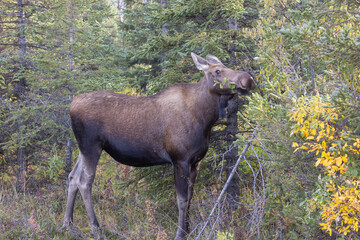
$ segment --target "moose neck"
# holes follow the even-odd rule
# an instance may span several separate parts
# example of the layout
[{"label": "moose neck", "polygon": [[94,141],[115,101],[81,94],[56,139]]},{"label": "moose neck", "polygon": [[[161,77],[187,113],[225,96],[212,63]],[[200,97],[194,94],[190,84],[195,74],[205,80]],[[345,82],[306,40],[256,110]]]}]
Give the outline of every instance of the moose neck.
[{"label": "moose neck", "polygon": [[221,95],[215,93],[211,91],[211,87],[209,82],[207,80],[205,75],[196,85],[197,85],[197,87],[194,93],[197,96],[193,99],[197,99],[194,103],[196,106],[197,111],[203,116],[202,119],[209,124],[208,128],[209,126],[211,128],[214,123],[218,120],[219,116],[220,105],[220,101]]}]

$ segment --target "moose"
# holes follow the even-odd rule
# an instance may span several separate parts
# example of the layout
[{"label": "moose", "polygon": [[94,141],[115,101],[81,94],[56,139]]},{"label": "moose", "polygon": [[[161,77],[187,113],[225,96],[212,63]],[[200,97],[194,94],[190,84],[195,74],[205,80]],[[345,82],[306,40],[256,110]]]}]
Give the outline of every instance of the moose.
[{"label": "moose", "polygon": [[189,231],[189,208],[193,193],[193,186],[198,173],[200,160],[204,157],[208,149],[211,128],[223,113],[229,99],[237,93],[244,95],[255,88],[255,84],[251,75],[246,72],[229,69],[215,56],[207,55],[205,59],[191,52],[192,58],[197,68],[205,73],[204,77],[196,83],[180,83],[172,85],[151,96],[132,96],[103,91],[98,91],[81,94],[75,97],[70,107],[70,115],[72,127],[79,149],[79,155],[76,163],[69,176],[68,194],[64,222],[64,227],[73,229],[73,214],[75,198],[78,191],[81,193],[93,233],[101,233],[93,207],[91,193],[93,183],[99,158],[103,150],[120,163],[136,167],[145,167],[163,164],[172,164],[174,169],[174,175],[178,209],[178,226],[175,239],[185,239]]}]

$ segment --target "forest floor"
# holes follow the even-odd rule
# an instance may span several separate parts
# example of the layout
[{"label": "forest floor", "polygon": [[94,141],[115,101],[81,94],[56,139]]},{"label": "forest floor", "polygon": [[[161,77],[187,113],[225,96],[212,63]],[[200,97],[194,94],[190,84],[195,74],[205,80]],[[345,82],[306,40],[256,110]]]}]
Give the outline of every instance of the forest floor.
[{"label": "forest floor", "polygon": [[[74,213],[74,224],[80,235],[76,236],[62,229],[62,224],[65,210],[66,198],[65,184],[48,184],[42,186],[28,187],[25,193],[17,193],[14,186],[0,189],[0,239],[92,239],[91,231],[85,208],[80,194],[77,195]],[[93,189],[93,198],[94,208],[103,233],[107,239],[155,239],[160,240],[173,239],[176,231],[178,210],[177,209],[175,192],[173,186],[169,186],[169,192],[174,192],[165,198],[150,197],[139,190],[130,190],[126,188],[113,188],[96,180]],[[197,231],[201,228],[201,224],[208,215],[218,195],[205,191],[200,194],[194,193],[191,215],[191,228],[196,230],[191,234],[190,239],[195,239]],[[221,223],[215,229],[204,232],[204,239],[209,239],[209,234],[213,234],[211,239],[234,239],[226,236],[231,226],[231,218],[221,218]]]},{"label": "forest floor", "polygon": [[[91,233],[84,205],[79,193],[75,204],[74,219],[74,223],[81,237],[72,234],[68,231],[61,229],[65,210],[66,196],[64,186],[50,187],[51,188],[43,187],[32,192],[28,192],[19,194],[13,189],[2,189],[0,192],[0,221],[0,239],[79,239],[83,238],[87,239],[91,238]],[[134,201],[129,201],[125,202],[119,198],[115,199],[106,199],[98,193],[100,193],[94,186],[93,196],[95,211],[99,220],[103,234],[109,239],[170,239],[169,235],[176,230],[176,216],[160,215],[165,213],[161,209],[156,211],[153,203],[149,200],[134,199]],[[172,204],[173,208],[172,210],[177,213],[176,204]],[[163,226],[166,221],[169,226]],[[156,221],[154,215],[154,214],[156,214]]]}]

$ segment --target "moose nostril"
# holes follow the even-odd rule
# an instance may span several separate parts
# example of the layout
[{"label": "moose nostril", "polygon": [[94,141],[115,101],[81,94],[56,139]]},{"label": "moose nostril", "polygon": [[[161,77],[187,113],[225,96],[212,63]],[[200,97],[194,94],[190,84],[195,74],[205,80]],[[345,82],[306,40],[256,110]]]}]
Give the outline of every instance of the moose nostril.
[{"label": "moose nostril", "polygon": [[251,83],[250,88],[252,90],[256,88],[256,86],[255,81],[253,77],[251,75],[250,80],[250,85]]},{"label": "moose nostril", "polygon": [[238,82],[238,86],[242,88],[248,90],[252,90],[256,88],[254,87],[256,87],[252,76],[248,74],[244,76],[242,76],[240,77],[237,82]]},{"label": "moose nostril", "polygon": [[246,89],[248,88],[248,79],[247,78],[243,78],[243,77],[239,79],[238,82],[240,84],[238,84],[241,88]]},{"label": "moose nostril", "polygon": [[255,89],[256,87],[255,81],[253,79],[251,85],[251,90]]}]

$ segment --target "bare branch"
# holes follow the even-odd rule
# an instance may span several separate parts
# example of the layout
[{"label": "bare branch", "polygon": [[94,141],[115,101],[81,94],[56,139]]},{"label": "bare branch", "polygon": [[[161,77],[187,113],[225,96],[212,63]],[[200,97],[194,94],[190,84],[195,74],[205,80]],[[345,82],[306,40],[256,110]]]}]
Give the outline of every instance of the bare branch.
[{"label": "bare branch", "polygon": [[244,158],[247,151],[250,146],[252,141],[255,137],[257,131],[257,127],[256,127],[249,141],[245,146],[235,165],[232,170],[221,192],[218,198],[215,203],[213,208],[206,221],[203,227],[198,234],[198,235],[196,238],[196,240],[197,240],[201,237],[200,236],[205,229],[209,222],[211,218],[219,204],[222,198],[225,193],[228,186],[229,186],[230,182],[234,175],[236,171],[238,166],[240,163]]},{"label": "bare branch", "polygon": [[297,73],[296,68],[295,70],[294,64],[293,66],[285,56],[285,59],[288,65],[290,66],[291,70],[295,77],[298,81],[299,85],[300,85],[304,92],[304,95],[307,95],[307,92],[305,88],[302,83],[301,79]]},{"label": "bare branch", "polygon": [[311,77],[313,89],[315,92],[316,88],[314,77],[315,76],[314,74],[314,70],[311,57],[310,50],[308,53],[309,58],[309,62],[311,73]]},{"label": "bare branch", "polygon": [[[28,47],[38,48],[45,49],[46,44],[37,45],[33,43],[26,43],[25,45]],[[15,43],[0,43],[0,45],[7,46],[21,46],[21,44]]]},{"label": "bare branch", "polygon": [[7,24],[14,23],[14,24],[19,22],[15,21],[3,21],[5,22],[0,22],[0,24]]}]

